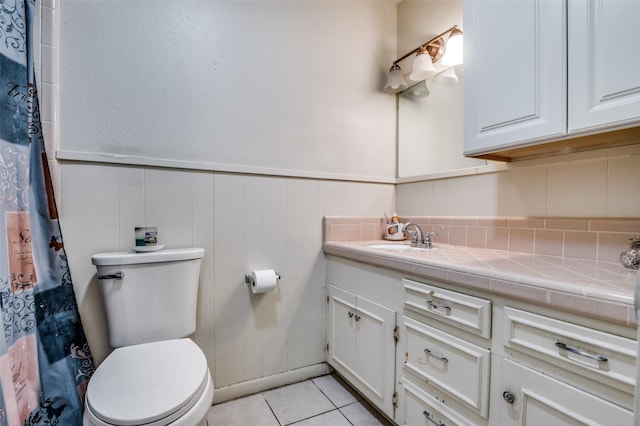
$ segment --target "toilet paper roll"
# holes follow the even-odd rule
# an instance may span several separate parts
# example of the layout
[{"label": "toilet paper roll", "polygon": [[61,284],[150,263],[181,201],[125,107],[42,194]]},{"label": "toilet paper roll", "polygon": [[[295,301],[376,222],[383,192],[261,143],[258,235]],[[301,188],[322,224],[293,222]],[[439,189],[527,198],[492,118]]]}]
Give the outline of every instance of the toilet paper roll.
[{"label": "toilet paper roll", "polygon": [[267,270],[260,270],[251,272],[251,289],[254,294],[258,293],[262,293],[274,291],[277,283],[278,275],[272,268]]}]

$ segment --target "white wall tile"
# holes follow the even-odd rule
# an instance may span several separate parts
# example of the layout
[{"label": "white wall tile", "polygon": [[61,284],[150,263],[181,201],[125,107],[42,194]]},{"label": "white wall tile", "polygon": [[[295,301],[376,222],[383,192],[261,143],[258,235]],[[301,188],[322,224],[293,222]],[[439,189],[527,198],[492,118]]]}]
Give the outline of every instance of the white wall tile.
[{"label": "white wall tile", "polygon": [[437,180],[433,182],[430,193],[430,199],[421,201],[427,204],[431,215],[438,215],[436,216],[446,215],[449,210],[450,199],[449,198],[449,184],[448,180]]},{"label": "white wall tile", "polygon": [[447,211],[450,211],[449,215],[462,216],[476,216],[479,210],[481,190],[480,192],[481,181],[472,176],[464,176],[454,179],[448,180],[447,191]]},{"label": "white wall tile", "polygon": [[607,201],[607,217],[640,217],[640,192],[639,188],[640,178],[640,154],[634,154],[629,156],[610,158],[608,162]]},{"label": "white wall tile", "polygon": [[499,214],[503,216],[546,216],[547,197],[546,166],[515,168],[497,174],[498,208]]},{"label": "white wall tile", "polygon": [[498,186],[499,176],[496,172],[489,174],[483,174],[478,176],[479,184],[478,193],[479,191],[479,206],[477,215],[482,216],[500,216],[499,203],[499,184]]},{"label": "white wall tile", "polygon": [[359,216],[366,216],[375,215],[382,216],[385,211],[388,214],[395,209],[395,189],[394,185],[377,184],[369,183],[361,183],[358,185],[359,189]]},{"label": "white wall tile", "polygon": [[428,214],[436,214],[432,208],[433,204],[433,193],[434,181],[421,182],[399,185],[396,188],[396,212],[401,215]]},{"label": "white wall tile", "polygon": [[606,217],[607,189],[607,161],[605,157],[600,159],[553,164],[548,165],[548,184],[547,215],[552,216],[579,217]]}]

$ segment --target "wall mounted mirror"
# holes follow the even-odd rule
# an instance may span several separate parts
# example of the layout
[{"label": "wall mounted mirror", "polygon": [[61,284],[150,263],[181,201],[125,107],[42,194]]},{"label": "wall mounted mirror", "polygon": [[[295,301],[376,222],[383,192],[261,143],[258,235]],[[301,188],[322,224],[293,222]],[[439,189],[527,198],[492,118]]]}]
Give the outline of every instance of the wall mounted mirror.
[{"label": "wall mounted mirror", "polygon": [[[437,76],[413,85],[398,95],[398,177],[414,177],[487,164],[484,160],[463,157],[463,129],[464,121],[463,110],[464,64],[455,68],[458,84],[450,86],[436,84]],[[404,0],[398,4],[398,53],[408,52],[445,29],[457,24],[461,24],[463,19],[462,0]],[[436,64],[439,72],[445,69]],[[428,96],[423,95],[428,90]]]}]

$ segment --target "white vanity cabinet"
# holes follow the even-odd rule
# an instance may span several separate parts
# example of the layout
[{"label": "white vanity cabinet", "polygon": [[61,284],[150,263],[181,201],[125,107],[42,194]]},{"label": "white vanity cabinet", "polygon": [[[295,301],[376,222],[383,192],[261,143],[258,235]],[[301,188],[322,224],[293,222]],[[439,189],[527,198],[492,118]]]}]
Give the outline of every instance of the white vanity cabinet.
[{"label": "white vanity cabinet", "polygon": [[544,374],[507,359],[494,356],[492,363],[493,370],[491,424],[506,426],[552,426],[575,425],[630,426],[634,424],[632,412],[554,378],[552,375]]},{"label": "white vanity cabinet", "polygon": [[378,409],[401,426],[447,425],[501,426],[518,425],[578,425],[629,426],[634,424],[635,371],[637,359],[636,329],[496,295],[481,289],[471,289],[435,280],[408,277],[401,272],[329,256],[327,264],[327,362]]},{"label": "white vanity cabinet", "polygon": [[390,418],[394,416],[393,396],[394,390],[395,346],[394,330],[396,325],[396,314],[393,310],[364,298],[329,284],[328,289],[327,362],[349,381],[371,402]]},{"label": "white vanity cabinet", "polygon": [[578,424],[601,425],[633,425],[633,403],[636,357],[636,341],[631,339],[538,314],[505,306],[502,315],[502,343],[505,357],[494,354],[492,364],[491,420],[497,425],[573,425]]},{"label": "white vanity cabinet", "polygon": [[479,156],[571,137],[640,125],[640,56],[636,55],[640,34],[640,28],[635,21],[640,14],[640,2],[632,0],[611,1],[607,0],[516,0],[464,0],[465,70],[465,155]]},{"label": "white vanity cabinet", "polygon": [[[421,424],[428,422],[435,424],[486,424],[489,413],[491,312],[491,301],[442,288],[431,284],[404,279],[405,299],[403,316],[399,318],[400,334],[398,350],[398,369],[396,373],[399,390],[397,421],[403,425]],[[473,339],[472,335],[480,336]]]}]

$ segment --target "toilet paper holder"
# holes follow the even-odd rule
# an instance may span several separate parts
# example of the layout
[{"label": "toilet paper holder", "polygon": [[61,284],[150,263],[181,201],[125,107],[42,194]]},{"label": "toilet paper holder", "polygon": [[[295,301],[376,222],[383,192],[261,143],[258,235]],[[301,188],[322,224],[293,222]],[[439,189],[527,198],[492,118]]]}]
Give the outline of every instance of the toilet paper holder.
[{"label": "toilet paper holder", "polygon": [[[253,285],[254,284],[254,280],[252,275],[250,274],[246,274],[245,277],[245,283]],[[279,280],[281,279],[281,275],[277,271],[273,271],[275,272],[276,279]]]}]

